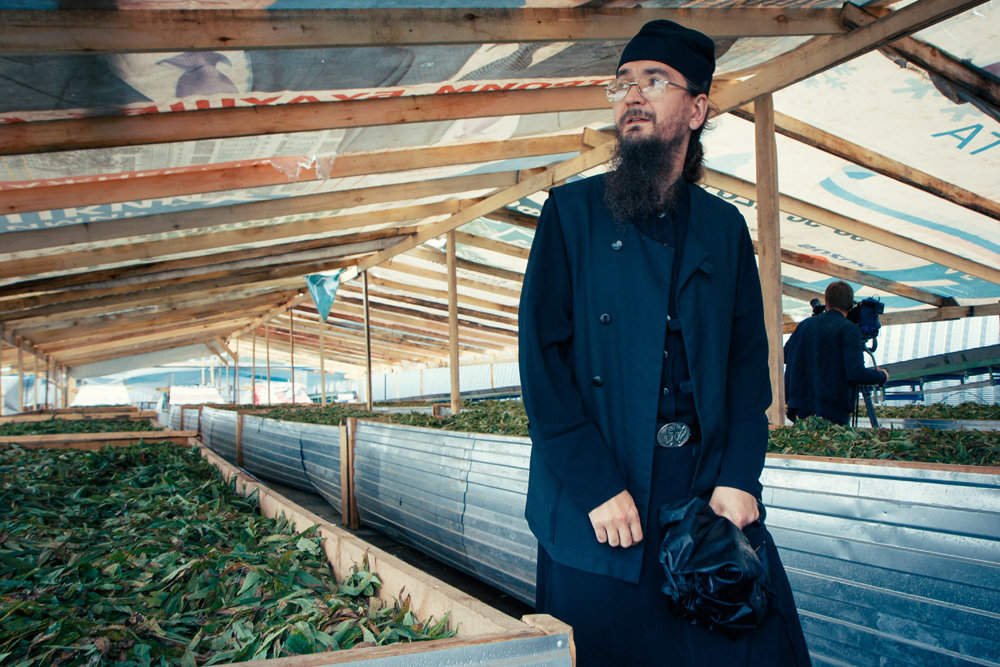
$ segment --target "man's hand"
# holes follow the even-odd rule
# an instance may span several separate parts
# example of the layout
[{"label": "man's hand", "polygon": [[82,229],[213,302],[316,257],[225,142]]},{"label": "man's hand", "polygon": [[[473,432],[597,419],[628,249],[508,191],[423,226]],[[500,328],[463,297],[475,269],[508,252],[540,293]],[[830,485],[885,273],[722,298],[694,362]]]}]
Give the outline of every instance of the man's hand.
[{"label": "man's hand", "polygon": [[757,500],[753,495],[742,490],[731,487],[717,486],[713,492],[709,504],[715,513],[728,519],[741,529],[757,520],[759,516]]},{"label": "man's hand", "polygon": [[597,540],[601,543],[606,543],[613,547],[621,546],[628,547],[635,543],[641,542],[643,538],[639,514],[633,499],[627,489],[597,507],[588,514],[596,534]]}]

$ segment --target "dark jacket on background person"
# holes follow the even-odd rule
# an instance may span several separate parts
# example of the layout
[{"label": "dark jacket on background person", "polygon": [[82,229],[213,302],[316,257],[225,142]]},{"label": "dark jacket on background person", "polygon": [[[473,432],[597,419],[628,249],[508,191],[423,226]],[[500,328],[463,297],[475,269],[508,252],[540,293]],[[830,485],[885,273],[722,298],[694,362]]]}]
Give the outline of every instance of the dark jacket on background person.
[{"label": "dark jacket on background person", "polygon": [[786,399],[789,410],[794,410],[801,416],[818,415],[834,423],[847,425],[857,395],[857,385],[881,385],[885,379],[881,370],[864,367],[862,339],[860,328],[837,310],[827,310],[800,322],[784,346]]},{"label": "dark jacket on background person", "polygon": [[[662,260],[665,247],[643,238],[631,224],[617,224],[603,202],[603,174],[553,189],[540,216],[525,276],[519,311],[520,377],[533,447],[525,517],[540,544],[558,563],[635,583],[641,570],[642,549],[614,549],[597,541],[587,513],[627,488],[641,512],[648,506],[667,313],[669,274]],[[744,220],[736,208],[696,186],[689,186],[690,206],[687,233],[678,278],[678,312],[702,439],[691,495],[709,495],[716,486],[736,487],[760,498],[760,479],[767,442],[767,422],[764,412],[771,400],[761,290],[751,240]]]}]

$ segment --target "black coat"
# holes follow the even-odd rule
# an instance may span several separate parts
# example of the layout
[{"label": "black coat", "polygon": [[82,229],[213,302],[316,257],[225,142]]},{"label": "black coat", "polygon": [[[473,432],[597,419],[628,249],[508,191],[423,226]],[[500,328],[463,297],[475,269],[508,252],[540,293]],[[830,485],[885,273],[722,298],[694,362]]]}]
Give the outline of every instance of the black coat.
[{"label": "black coat", "polygon": [[[643,516],[650,497],[651,469],[670,276],[664,267],[663,253],[673,251],[641,236],[631,225],[617,225],[603,202],[603,175],[553,189],[543,209],[528,262],[519,309],[520,376],[532,443],[526,518],[539,543],[557,561],[575,568],[637,582],[641,565],[641,550],[615,550],[596,541],[587,513],[627,488]],[[747,225],[735,207],[695,186],[689,186],[691,204],[686,242],[679,272],[678,310],[704,447],[690,494],[708,494],[717,486],[733,486],[758,496],[768,434],[765,411],[771,399],[760,283]]]},{"label": "black coat", "polygon": [[847,425],[857,395],[857,385],[880,385],[886,379],[880,370],[864,367],[862,340],[860,328],[837,310],[828,310],[799,323],[785,345],[784,352],[786,365],[785,376],[786,401],[789,408],[821,416],[835,423]]}]

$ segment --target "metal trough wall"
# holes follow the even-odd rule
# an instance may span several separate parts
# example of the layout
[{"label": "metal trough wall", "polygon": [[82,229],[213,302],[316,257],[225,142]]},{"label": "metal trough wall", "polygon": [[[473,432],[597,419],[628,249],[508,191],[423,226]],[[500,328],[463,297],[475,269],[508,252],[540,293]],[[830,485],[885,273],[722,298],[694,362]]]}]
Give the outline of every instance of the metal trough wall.
[{"label": "metal trough wall", "polygon": [[763,476],[769,527],[778,545],[793,588],[815,665],[1000,665],[1000,474],[937,470],[769,457]]},{"label": "metal trough wall", "polygon": [[[319,494],[335,509],[341,510],[342,497],[340,460],[341,456],[340,428],[336,426],[288,422],[249,415],[240,415],[234,411],[203,407],[201,412],[200,433],[203,443],[231,463],[238,463],[238,458],[242,456],[242,468],[258,477]],[[238,429],[239,419],[244,423]]]},{"label": "metal trough wall", "polygon": [[[1000,471],[974,472],[829,462],[769,456],[763,476],[769,524],[787,568],[816,665],[1000,665]],[[355,500],[362,520],[531,604],[534,598],[535,543],[523,518],[530,440],[359,421],[355,437]]]},{"label": "metal trough wall", "polygon": [[354,496],[361,522],[381,530],[487,582],[529,604],[534,600],[535,556],[537,545],[524,520],[524,510],[530,442],[526,439],[358,421],[354,437]]}]

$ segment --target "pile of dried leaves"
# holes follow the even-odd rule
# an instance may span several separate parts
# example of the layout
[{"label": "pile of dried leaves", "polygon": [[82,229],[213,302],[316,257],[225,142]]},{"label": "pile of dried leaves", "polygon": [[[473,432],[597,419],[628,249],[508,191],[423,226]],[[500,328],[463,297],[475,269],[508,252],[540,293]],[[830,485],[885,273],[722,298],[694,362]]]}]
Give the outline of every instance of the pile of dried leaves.
[{"label": "pile of dried leaves", "polygon": [[[945,419],[954,420],[1000,420],[1000,404],[985,404],[969,402],[965,402],[957,405],[950,405],[941,403],[925,405],[881,405],[875,406],[875,412],[878,417],[889,418]],[[861,412],[867,414],[863,405]]]},{"label": "pile of dried leaves", "polygon": [[90,419],[70,420],[53,418],[41,421],[23,422],[13,422],[0,424],[0,436],[12,436],[35,435],[66,433],[81,433],[147,431],[163,430],[161,426],[153,423],[148,419],[137,420],[133,421],[124,419]]},{"label": "pile of dried leaves", "polygon": [[405,603],[389,607],[372,597],[381,584],[364,562],[338,586],[313,529],[295,534],[287,524],[260,516],[254,500],[245,499],[222,482],[217,471],[194,450],[163,442],[124,448],[105,448],[99,452],[32,450],[11,446],[0,449],[0,663],[13,665],[148,664],[192,665],[255,659],[450,636],[445,618],[435,624],[417,622]]}]

